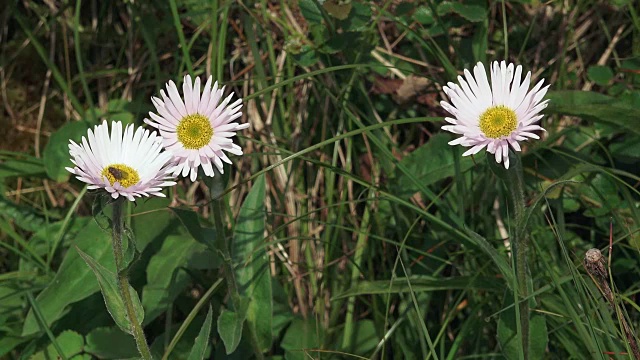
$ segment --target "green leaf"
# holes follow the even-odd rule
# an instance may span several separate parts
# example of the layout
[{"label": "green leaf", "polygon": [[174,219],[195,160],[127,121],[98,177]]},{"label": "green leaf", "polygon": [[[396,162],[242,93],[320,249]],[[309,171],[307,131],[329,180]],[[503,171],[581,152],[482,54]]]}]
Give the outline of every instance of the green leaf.
[{"label": "green leaf", "polygon": [[603,86],[607,85],[614,76],[614,74],[611,68],[607,66],[592,66],[588,68],[587,74],[590,80],[594,82],[599,85]]},{"label": "green leaf", "polygon": [[9,200],[0,193],[0,214],[5,215],[10,219],[18,226],[23,229],[32,232],[38,231],[47,225],[47,219],[41,214],[35,211],[33,207],[16,204],[12,201]]},{"label": "green leaf", "polygon": [[247,321],[255,335],[258,345],[263,351],[267,351],[271,346],[272,340],[272,326],[273,306],[271,282],[269,267],[269,259],[267,254],[264,240],[265,220],[265,178],[261,174],[255,181],[240,210],[236,224],[231,252],[234,265],[239,294],[250,299],[247,315]]},{"label": "green leaf", "polygon": [[[172,220],[170,212],[166,210],[172,199],[156,197],[148,199],[136,201],[131,213],[131,227],[135,236],[136,242],[136,246],[139,252],[143,252],[147,245],[159,238],[166,236],[167,232],[178,226],[177,222]],[[149,224],[155,224],[151,227]]]},{"label": "green leaf", "polygon": [[216,268],[220,259],[205,246],[197,242],[190,236],[184,233],[180,233],[167,236],[162,243],[162,247],[150,260],[146,270],[147,276],[147,282],[142,291],[142,304],[146,312],[145,325],[150,322],[165,311],[171,306],[176,298],[187,286],[190,278],[183,268],[190,267],[190,262],[196,260],[199,264],[198,268]]},{"label": "green leaf", "polygon": [[307,67],[311,66],[315,64],[320,60],[317,53],[315,49],[314,49],[308,45],[303,45],[298,53],[293,55],[294,60],[302,67]]},{"label": "green leaf", "polygon": [[93,329],[86,337],[86,343],[84,351],[91,354],[100,359],[118,359],[139,357],[139,355],[134,338],[130,335],[123,332],[119,329],[115,327],[102,327]]},{"label": "green leaf", "polygon": [[83,351],[84,339],[81,335],[75,332],[67,330],[58,335],[55,340],[58,346],[64,353],[64,354],[59,354],[54,345],[50,344],[47,348],[42,351],[37,353],[30,358],[32,360],[38,360],[61,359],[60,355],[62,355],[66,358],[70,358],[75,355],[79,354]]},{"label": "green leaf", "polygon": [[316,349],[323,343],[324,333],[321,325],[317,324],[315,320],[311,318],[306,320],[297,318],[293,321],[287,330],[282,341],[281,346],[285,351],[285,360],[304,360],[312,357],[314,358],[312,351],[310,357],[307,353],[306,349]]},{"label": "green leaf", "polygon": [[485,238],[478,234],[472,231],[467,229],[466,231],[469,236],[471,242],[482,250],[486,254],[490,257],[493,262],[497,267],[504,279],[504,281],[509,288],[511,289],[514,283],[513,273],[506,258],[497,251]]},{"label": "green leaf", "polygon": [[192,237],[198,242],[207,246],[215,253],[216,251],[216,233],[214,229],[203,227],[200,225],[199,216],[196,212],[187,209],[173,208],[169,208],[178,218]]},{"label": "green leaf", "polygon": [[[498,340],[504,355],[508,359],[519,359],[520,339],[517,333],[516,315],[512,292],[505,295],[503,307],[509,306],[509,308],[501,312],[498,322]],[[545,316],[532,312],[529,321],[530,332],[529,337],[529,359],[543,359],[544,357],[548,341],[548,334]]]},{"label": "green leaf", "polygon": [[[505,289],[500,282],[496,282],[495,278],[472,276],[465,276],[450,278],[434,278],[416,275],[409,278],[413,292],[428,292],[442,290],[466,289],[470,288],[479,290],[494,291],[501,291]],[[392,282],[388,280],[361,281],[351,287],[346,291],[332,298],[331,301],[354,296],[376,294],[390,294],[410,292],[407,283],[407,278],[401,277],[395,278]]]},{"label": "green leaf", "polygon": [[250,301],[246,298],[241,298],[237,311],[234,311],[223,309],[217,320],[217,324],[218,332],[224,344],[227,355],[233,353],[239,345],[242,335],[243,325],[247,315],[247,309]]},{"label": "green leaf", "polygon": [[322,7],[326,10],[328,14],[340,20],[345,20],[348,16],[351,11],[352,7],[352,2],[344,3],[340,2],[342,1],[334,0],[327,0],[322,3]]},{"label": "green leaf", "polygon": [[[403,158],[400,162],[417,180],[425,186],[429,185],[446,178],[454,175],[455,173],[453,148],[447,142],[452,138],[446,134],[436,134],[430,138],[428,142]],[[409,197],[420,190],[408,175],[404,174],[398,167],[395,171],[396,177],[390,184],[396,195],[405,197]],[[473,166],[473,160],[469,157],[463,157],[459,159],[461,171],[464,172]]]},{"label": "green leaf", "polygon": [[0,162],[0,179],[14,177],[38,176],[45,173],[45,168],[42,159],[39,159],[21,154],[14,159],[8,159]]},{"label": "green leaf", "polygon": [[[48,326],[50,326],[64,314],[64,310],[68,305],[83,299],[96,292],[100,289],[95,277],[76,251],[68,251],[50,285],[37,296],[36,301]],[[102,229],[92,220],[76,237],[75,245],[84,252],[108,269],[115,271],[112,252],[110,234]],[[40,328],[36,320],[34,312],[30,309],[25,320],[22,335],[26,336],[40,332]]]},{"label": "green leaf", "polygon": [[478,5],[468,5],[458,2],[443,1],[439,4],[437,8],[438,15],[446,15],[450,13],[454,13],[472,22],[479,22],[484,21],[487,17],[487,10],[485,7]]},{"label": "green leaf", "polygon": [[367,26],[371,20],[372,15],[370,6],[359,2],[351,2],[352,8],[351,8],[347,18],[342,22],[344,31],[355,32],[365,30]]},{"label": "green leaf", "polygon": [[[370,319],[366,319],[355,322],[352,334],[353,338],[352,343],[352,348],[348,349],[343,349],[343,351],[353,354],[362,355],[370,354],[376,347],[380,340],[379,336],[377,335],[374,322]],[[340,334],[337,338],[343,338],[344,334]]]},{"label": "green leaf", "polygon": [[46,172],[50,178],[58,182],[63,182],[69,179],[71,174],[64,168],[74,166],[70,159],[69,148],[69,140],[73,140],[77,143],[80,143],[82,137],[87,135],[87,131],[89,128],[89,123],[82,121],[74,121],[68,123],[52,134],[43,152],[43,159]]},{"label": "green leaf", "polygon": [[303,16],[311,25],[318,24],[322,24],[323,19],[322,14],[320,10],[316,5],[316,1],[312,0],[300,0],[298,4],[300,11]]},{"label": "green leaf", "polygon": [[[79,254],[91,269],[94,273],[100,286],[107,309],[120,329],[132,335],[133,331],[127,312],[126,307],[120,294],[117,277],[115,273],[108,270],[88,255],[76,247]],[[136,318],[140,323],[144,318],[144,312],[136,291],[129,284],[128,289],[131,297]]]},{"label": "green leaf", "polygon": [[212,309],[210,305],[204,322],[197,337],[196,337],[194,345],[189,355],[188,360],[203,360],[206,354],[207,346],[209,341],[211,329],[212,317]]},{"label": "green leaf", "polygon": [[551,100],[545,112],[551,114],[556,114],[576,116],[595,121],[613,125],[619,126],[621,131],[625,131],[640,134],[640,128],[637,124],[637,121],[640,117],[640,110],[629,102],[621,101],[609,96],[593,92],[581,91],[559,91],[549,92],[546,97]]}]

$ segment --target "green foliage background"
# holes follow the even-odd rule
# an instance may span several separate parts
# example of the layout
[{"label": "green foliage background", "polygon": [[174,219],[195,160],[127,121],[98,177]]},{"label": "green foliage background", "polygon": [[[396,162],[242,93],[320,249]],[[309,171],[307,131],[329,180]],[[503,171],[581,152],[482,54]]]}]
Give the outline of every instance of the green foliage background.
[{"label": "green foliage background", "polygon": [[[110,210],[96,211],[103,204],[67,172],[69,139],[77,140],[102,118],[140,125],[152,106],[150,99],[171,79],[179,83],[185,73],[216,78],[244,100],[242,121],[252,124],[237,140],[246,152],[224,173],[228,191],[222,196],[235,273],[245,302],[232,309],[221,273],[206,186],[182,180],[165,198],[144,199],[128,206],[130,281],[141,299],[146,336],[156,357],[173,359],[324,358],[424,359],[517,358],[509,235],[514,223],[505,186],[489,168],[484,155],[461,158],[462,149],[446,145],[453,137],[440,131],[444,115],[442,86],[476,63],[507,59],[551,84],[542,140],[526,144],[522,157],[530,216],[532,296],[532,353],[535,359],[632,358],[620,319],[638,328],[640,193],[640,21],[636,1],[333,1],[224,1],[220,0],[118,1],[9,1],[0,11],[0,80],[2,100],[0,150],[0,359],[116,359],[137,357],[134,340],[118,328],[108,313],[94,272],[81,257],[84,252],[98,263],[93,268],[106,273],[115,271],[108,229]],[[610,308],[581,264],[586,249],[608,249],[610,219],[614,220],[611,271],[619,306]]]}]

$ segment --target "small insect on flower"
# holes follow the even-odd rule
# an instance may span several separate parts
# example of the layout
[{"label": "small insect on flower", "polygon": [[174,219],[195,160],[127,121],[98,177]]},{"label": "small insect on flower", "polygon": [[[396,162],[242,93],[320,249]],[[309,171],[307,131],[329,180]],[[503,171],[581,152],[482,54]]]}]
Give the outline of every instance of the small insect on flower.
[{"label": "small insect on flower", "polygon": [[490,85],[483,63],[478,63],[473,69],[473,76],[469,70],[464,70],[464,77],[458,76],[459,85],[450,82],[442,88],[452,103],[441,101],[442,107],[453,116],[444,118],[449,124],[442,127],[443,130],[462,135],[448,144],[470,147],[462,156],[474,155],[484,148],[495,156],[496,162],[501,163],[508,169],[509,165],[508,149],[510,145],[515,151],[522,151],[519,142],[529,138],[540,139],[533,131],[545,130],[536,123],[544,116],[539,113],[546,107],[549,100],[542,101],[550,85],[542,87],[544,80],[540,80],[529,92],[531,72],[527,73],[525,79],[521,82],[522,66],[518,65],[514,70],[514,64],[507,64],[503,60],[500,64],[496,61],[491,66],[491,83]]},{"label": "small insect on flower", "polygon": [[117,180],[121,180],[125,177],[124,172],[121,171],[114,167],[110,166],[108,167],[107,168],[108,172]]},{"label": "small insect on flower", "polygon": [[202,167],[206,176],[214,176],[213,164],[219,172],[223,174],[223,162],[232,164],[225,151],[236,155],[243,155],[242,149],[231,141],[237,131],[248,128],[250,124],[242,124],[233,121],[241,116],[242,98],[230,104],[233,93],[223,100],[224,86],[219,90],[217,81],[213,84],[210,76],[204,86],[202,94],[200,92],[201,81],[198,77],[193,84],[191,78],[188,74],[184,79],[183,88],[184,102],[174,82],[170,81],[166,86],[167,94],[161,89],[161,98],[152,97],[152,101],[158,113],[149,113],[151,120],[145,118],[146,123],[158,129],[163,139],[164,147],[173,153],[175,166],[172,170],[174,175],[190,176],[191,182],[196,180],[198,167]]},{"label": "small insect on flower", "polygon": [[123,130],[121,122],[112,122],[110,134],[107,122],[103,123],[88,131],[87,137],[83,137],[80,145],[71,140],[69,145],[71,160],[75,166],[65,168],[81,181],[89,184],[88,189],[105,189],[114,199],[123,196],[133,202],[136,197],[153,195],[164,197],[161,191],[163,187],[175,185],[170,172],[172,154],[162,150],[162,140],[156,134],[142,128],[134,129],[134,125],[129,125]]}]

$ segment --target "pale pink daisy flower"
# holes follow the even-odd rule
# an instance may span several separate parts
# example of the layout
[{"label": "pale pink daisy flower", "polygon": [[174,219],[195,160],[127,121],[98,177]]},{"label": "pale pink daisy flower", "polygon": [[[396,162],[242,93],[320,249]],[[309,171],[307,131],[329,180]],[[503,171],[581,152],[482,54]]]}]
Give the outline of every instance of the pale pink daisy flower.
[{"label": "pale pink daisy flower", "polygon": [[442,88],[453,104],[443,101],[441,103],[442,107],[453,116],[444,118],[450,125],[442,126],[442,129],[462,136],[449,142],[450,145],[461,145],[470,148],[462,156],[474,155],[484,148],[495,156],[496,163],[503,163],[505,168],[509,169],[509,158],[508,153],[509,145],[516,151],[522,151],[518,142],[529,138],[540,139],[534,131],[545,130],[540,126],[535,124],[544,116],[540,112],[547,107],[548,100],[542,101],[550,85],[542,87],[544,79],[540,80],[529,92],[531,72],[527,73],[525,78],[521,83],[522,66],[507,65],[505,61],[497,62],[491,64],[491,85],[489,83],[483,63],[478,63],[473,69],[473,76],[469,70],[464,70],[464,77],[458,76],[459,85],[451,82]]},{"label": "pale pink daisy flower", "polygon": [[95,126],[94,130],[89,129],[87,137],[82,137],[81,145],[70,140],[69,149],[74,168],[66,167],[69,172],[76,175],[77,179],[88,184],[88,189],[105,189],[115,199],[122,196],[133,202],[136,197],[153,195],[163,197],[162,188],[176,184],[170,174],[172,154],[163,150],[161,137],[139,126],[134,132],[134,126],[130,124],[123,131],[122,122],[112,122],[110,135],[107,122],[103,121],[101,125]]},{"label": "pale pink daisy flower", "polygon": [[166,86],[167,93],[161,90],[161,98],[151,97],[158,114],[149,113],[152,120],[144,119],[146,123],[158,129],[163,139],[164,147],[173,153],[175,165],[172,170],[175,176],[180,174],[185,177],[190,174],[191,182],[196,180],[198,167],[202,167],[205,175],[214,176],[213,164],[219,172],[223,174],[223,162],[232,164],[225,151],[239,156],[243,154],[241,147],[233,143],[231,138],[236,135],[236,131],[248,128],[250,124],[242,124],[233,121],[241,117],[242,98],[230,104],[233,94],[223,99],[224,87],[219,90],[217,81],[211,87],[212,77],[209,77],[203,88],[202,95],[200,91],[201,82],[198,77],[193,84],[190,75],[184,77],[183,88],[184,102],[174,82],[170,80]]}]

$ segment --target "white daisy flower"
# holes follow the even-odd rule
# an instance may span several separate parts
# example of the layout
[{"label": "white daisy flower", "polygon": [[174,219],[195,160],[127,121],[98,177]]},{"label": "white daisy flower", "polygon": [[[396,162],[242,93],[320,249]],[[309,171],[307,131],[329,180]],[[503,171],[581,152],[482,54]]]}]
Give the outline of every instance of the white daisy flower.
[{"label": "white daisy flower", "polygon": [[149,113],[152,120],[145,119],[146,123],[158,129],[163,138],[164,147],[174,154],[175,167],[172,169],[175,176],[181,174],[184,178],[190,173],[191,182],[196,180],[198,167],[202,167],[205,175],[214,177],[213,165],[223,174],[223,161],[232,164],[225,151],[239,156],[243,154],[241,147],[233,143],[231,138],[236,135],[236,131],[248,128],[250,124],[241,124],[233,121],[241,116],[242,98],[230,104],[233,94],[222,100],[225,87],[219,89],[217,81],[211,87],[212,77],[209,77],[201,95],[199,78],[192,84],[191,78],[188,74],[184,78],[183,89],[184,101],[180,96],[174,81],[169,81],[166,87],[168,95],[161,89],[161,98],[151,97],[158,114]]},{"label": "white daisy flower", "polygon": [[509,144],[515,151],[522,151],[518,142],[529,138],[540,139],[533,131],[545,130],[536,124],[543,116],[540,112],[546,107],[549,100],[541,101],[547,92],[549,85],[542,88],[544,80],[540,80],[529,92],[531,72],[527,73],[525,79],[521,83],[522,68],[519,64],[514,70],[514,64],[507,65],[505,61],[495,62],[491,64],[491,86],[489,83],[483,63],[478,63],[473,69],[473,75],[466,68],[464,72],[465,77],[458,76],[459,85],[449,82],[443,89],[453,105],[445,101],[441,102],[442,107],[453,116],[444,118],[450,125],[442,126],[443,130],[462,135],[448,144],[453,145],[460,145],[471,148],[465,152],[463,156],[475,154],[484,148],[495,156],[497,163],[503,163],[505,168],[509,169],[509,158],[508,154]]},{"label": "white daisy flower", "polygon": [[89,184],[88,189],[105,189],[114,199],[123,196],[133,202],[135,197],[155,195],[155,196],[166,197],[161,191],[163,187],[175,185],[170,172],[172,154],[166,151],[162,152],[162,139],[154,133],[140,127],[134,130],[134,126],[130,124],[123,130],[121,122],[112,122],[110,135],[107,122],[103,121],[101,125],[95,126],[94,130],[89,129],[87,137],[82,137],[81,146],[70,139],[69,149],[72,161],[76,167],[66,169],[76,176],[78,180]]}]

